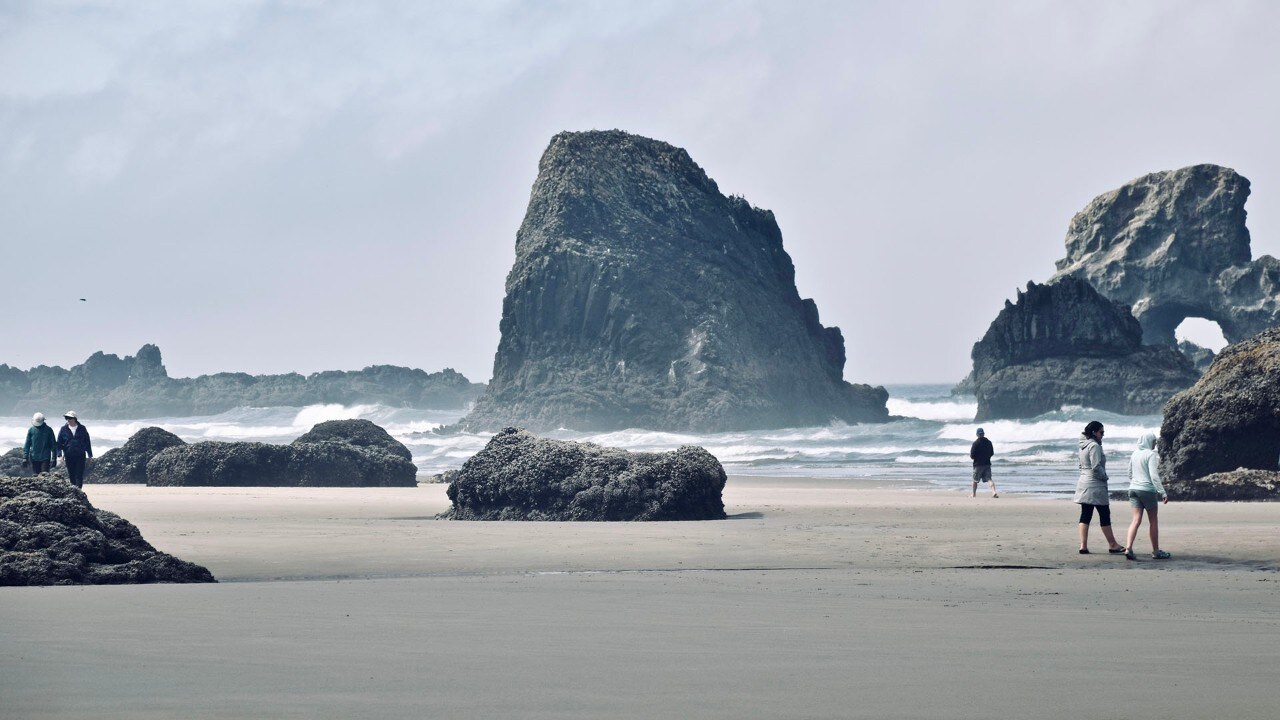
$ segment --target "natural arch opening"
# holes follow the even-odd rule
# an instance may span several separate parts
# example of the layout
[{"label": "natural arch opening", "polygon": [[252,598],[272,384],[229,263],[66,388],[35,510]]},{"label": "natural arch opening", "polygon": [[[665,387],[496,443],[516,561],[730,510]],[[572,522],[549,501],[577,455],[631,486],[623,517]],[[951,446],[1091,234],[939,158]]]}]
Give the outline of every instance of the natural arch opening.
[{"label": "natural arch opening", "polygon": [[1188,317],[1179,324],[1174,333],[1179,342],[1185,340],[1210,350],[1216,353],[1229,344],[1226,339],[1221,328],[1217,322],[1203,318],[1193,317]]}]

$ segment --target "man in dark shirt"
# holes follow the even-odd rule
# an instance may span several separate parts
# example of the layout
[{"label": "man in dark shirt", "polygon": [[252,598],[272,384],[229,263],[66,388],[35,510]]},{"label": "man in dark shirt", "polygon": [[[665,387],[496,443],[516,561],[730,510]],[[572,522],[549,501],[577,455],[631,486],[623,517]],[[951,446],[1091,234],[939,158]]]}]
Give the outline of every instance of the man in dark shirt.
[{"label": "man in dark shirt", "polygon": [[976,432],[977,438],[971,446],[970,455],[973,462],[971,497],[976,497],[976,490],[979,482],[990,482],[991,489],[993,498],[999,498],[991,471],[991,459],[994,454],[992,443],[985,437],[983,428],[978,428]]}]

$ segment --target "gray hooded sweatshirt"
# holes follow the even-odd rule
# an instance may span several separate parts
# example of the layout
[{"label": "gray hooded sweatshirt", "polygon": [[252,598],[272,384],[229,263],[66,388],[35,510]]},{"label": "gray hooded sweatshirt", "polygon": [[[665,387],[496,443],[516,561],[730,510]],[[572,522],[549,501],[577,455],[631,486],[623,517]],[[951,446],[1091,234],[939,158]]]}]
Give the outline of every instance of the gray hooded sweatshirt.
[{"label": "gray hooded sweatshirt", "polygon": [[1156,437],[1155,433],[1146,433],[1140,438],[1137,449],[1131,457],[1129,466],[1130,490],[1155,492],[1163,498],[1166,494],[1159,477],[1158,468],[1159,457],[1155,449]]},{"label": "gray hooded sweatshirt", "polygon": [[1079,477],[1073,501],[1078,504],[1109,505],[1108,480],[1105,455],[1101,444],[1094,439],[1083,435],[1079,442]]}]

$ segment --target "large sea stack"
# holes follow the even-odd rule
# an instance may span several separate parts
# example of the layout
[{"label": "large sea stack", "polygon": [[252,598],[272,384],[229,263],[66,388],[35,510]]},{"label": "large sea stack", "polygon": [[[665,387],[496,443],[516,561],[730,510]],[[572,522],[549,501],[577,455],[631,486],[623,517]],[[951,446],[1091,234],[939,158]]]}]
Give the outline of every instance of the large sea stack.
[{"label": "large sea stack", "polygon": [[1086,280],[1107,298],[1129,306],[1142,327],[1145,344],[1174,345],[1176,328],[1189,316],[1216,321],[1228,342],[1239,342],[1280,323],[1280,262],[1268,255],[1251,261],[1250,239],[1244,206],[1250,192],[1250,182],[1233,170],[1207,163],[1171,171],[1152,173],[1096,198],[1071,220],[1066,239],[1067,257],[1057,262],[1057,277],[1072,276]]},{"label": "large sea stack", "polygon": [[678,147],[619,131],[557,134],[543,154],[526,215],[517,235],[515,264],[508,275],[492,382],[461,426],[484,431],[517,424],[534,430],[642,428],[715,431],[887,420],[885,389],[844,382],[845,346],[840,329],[823,327],[814,301],[799,297],[791,261],[772,213],[720,192],[715,182]]},{"label": "large sea stack", "polygon": [[1159,442],[1162,475],[1172,497],[1184,499],[1228,500],[1261,499],[1280,499],[1280,473],[1276,473],[1280,458],[1280,328],[1269,329],[1249,340],[1226,347],[1195,386],[1174,396],[1165,407]]},{"label": "large sea stack", "polygon": [[1199,375],[1189,359],[1174,347],[1142,345],[1142,329],[1127,307],[1108,300],[1083,280],[1067,277],[1045,285],[1029,283],[1025,292],[1019,291],[1016,303],[1007,302],[982,339],[973,346],[973,387],[978,399],[977,420],[1032,417],[1068,405],[1079,405],[1125,414],[1156,413],[1169,397],[1194,383]]}]

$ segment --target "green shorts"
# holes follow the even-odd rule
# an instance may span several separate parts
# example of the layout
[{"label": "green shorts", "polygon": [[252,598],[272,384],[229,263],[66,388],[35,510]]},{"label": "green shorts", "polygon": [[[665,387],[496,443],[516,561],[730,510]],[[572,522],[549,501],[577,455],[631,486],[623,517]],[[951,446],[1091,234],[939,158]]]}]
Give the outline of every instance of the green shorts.
[{"label": "green shorts", "polygon": [[1158,507],[1159,496],[1155,491],[1129,490],[1128,494],[1130,506],[1134,508],[1140,508],[1148,510],[1154,510]]},{"label": "green shorts", "polygon": [[974,482],[985,482],[990,481],[992,477],[990,465],[981,465],[977,466],[974,466],[972,476]]}]

